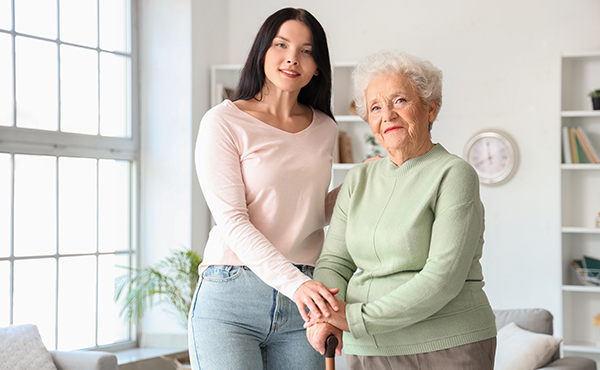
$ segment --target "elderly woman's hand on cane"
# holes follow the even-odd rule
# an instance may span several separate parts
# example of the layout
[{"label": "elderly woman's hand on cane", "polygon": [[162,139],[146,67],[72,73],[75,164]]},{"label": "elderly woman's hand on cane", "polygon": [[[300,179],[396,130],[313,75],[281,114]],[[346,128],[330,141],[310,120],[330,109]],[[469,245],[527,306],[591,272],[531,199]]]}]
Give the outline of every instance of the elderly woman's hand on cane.
[{"label": "elderly woman's hand on cane", "polygon": [[335,347],[335,353],[340,356],[343,347],[342,336],[342,330],[332,325],[325,323],[319,323],[314,325],[313,325],[307,329],[307,337],[309,341],[313,348],[323,355],[326,354],[326,346],[327,340],[330,336],[334,336],[337,340]]}]

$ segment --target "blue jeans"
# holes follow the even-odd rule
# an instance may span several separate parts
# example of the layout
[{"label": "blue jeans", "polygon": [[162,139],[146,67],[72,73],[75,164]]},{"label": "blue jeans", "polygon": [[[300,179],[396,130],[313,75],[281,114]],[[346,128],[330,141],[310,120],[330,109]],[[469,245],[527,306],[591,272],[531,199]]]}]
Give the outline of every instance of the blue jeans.
[{"label": "blue jeans", "polygon": [[[263,282],[248,267],[238,266],[210,266],[204,272],[193,299],[189,317],[189,347],[192,370],[264,370],[325,369],[324,357],[311,347],[307,339],[302,318],[294,302]],[[307,275],[312,277],[313,268],[308,265],[299,268]]]}]

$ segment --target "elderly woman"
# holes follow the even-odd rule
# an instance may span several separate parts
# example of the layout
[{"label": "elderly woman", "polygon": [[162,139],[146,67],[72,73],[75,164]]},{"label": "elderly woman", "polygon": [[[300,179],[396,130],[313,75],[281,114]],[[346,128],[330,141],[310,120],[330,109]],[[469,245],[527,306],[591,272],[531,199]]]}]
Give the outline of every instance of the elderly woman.
[{"label": "elderly woman", "polygon": [[430,135],[432,124],[441,108],[442,72],[429,62],[403,53],[387,51],[370,55],[358,65],[354,73],[356,108],[389,157],[356,166],[348,174],[338,197],[322,253],[316,265],[314,278],[331,288],[339,288],[340,310],[328,318],[312,318],[305,325],[309,342],[323,354],[325,338],[332,333],[342,340],[350,369],[409,369],[480,370],[493,369],[496,344],[495,318],[485,293],[481,263],[484,226],[484,209],[480,199],[478,178],[474,169],[465,161],[447,151],[441,144],[432,142]]}]

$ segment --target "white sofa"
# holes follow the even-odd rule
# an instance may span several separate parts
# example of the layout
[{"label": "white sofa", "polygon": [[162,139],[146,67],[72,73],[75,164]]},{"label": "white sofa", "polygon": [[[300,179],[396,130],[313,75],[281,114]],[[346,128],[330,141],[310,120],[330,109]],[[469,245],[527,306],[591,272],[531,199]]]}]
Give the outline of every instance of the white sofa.
[{"label": "white sofa", "polygon": [[111,353],[95,351],[48,351],[42,341],[36,325],[27,324],[0,328],[0,370],[29,370],[33,369],[40,370],[118,370],[117,357]]},{"label": "white sofa", "polygon": [[[498,367],[502,361],[505,365],[510,361],[518,360],[520,363],[513,362],[513,366],[507,366],[512,370],[521,365],[523,361],[529,361],[536,351],[532,346],[536,343],[538,352],[548,349],[546,360],[540,360],[545,357],[541,355],[536,358],[544,363],[535,368],[541,370],[597,370],[596,362],[591,359],[577,356],[568,356],[561,359],[559,347],[560,339],[552,337],[553,333],[553,315],[545,309],[509,309],[507,310],[494,310],[498,332],[498,343],[496,355],[496,370],[503,370]],[[511,336],[505,336],[503,329],[508,330],[509,326],[513,328]],[[552,347],[541,343],[553,343]],[[513,359],[506,358],[514,355]],[[518,328],[513,327],[513,322]],[[503,340],[509,343],[502,343]]]},{"label": "white sofa", "polygon": [[51,356],[57,370],[118,370],[117,358],[114,354],[105,352],[95,351],[50,351]]}]

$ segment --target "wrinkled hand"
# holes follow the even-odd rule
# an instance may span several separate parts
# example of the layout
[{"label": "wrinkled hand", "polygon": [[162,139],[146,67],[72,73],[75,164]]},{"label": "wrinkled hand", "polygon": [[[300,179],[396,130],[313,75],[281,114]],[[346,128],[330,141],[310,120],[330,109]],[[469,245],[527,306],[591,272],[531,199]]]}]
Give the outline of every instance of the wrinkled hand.
[{"label": "wrinkled hand", "polygon": [[341,352],[343,347],[342,336],[342,330],[337,328],[332,325],[324,323],[320,323],[314,325],[307,329],[307,337],[309,341],[313,348],[323,355],[325,354],[325,347],[327,338],[332,334],[338,339],[338,344],[335,351],[337,355],[341,356]]},{"label": "wrinkled hand", "polygon": [[316,324],[323,323],[327,323],[332,325],[344,331],[350,332],[349,327],[347,322],[346,313],[345,314],[346,303],[337,297],[335,297],[336,302],[339,308],[329,316],[321,317],[323,316],[318,317],[311,312],[309,316],[309,320],[305,322],[304,327],[309,328]]},{"label": "wrinkled hand", "polygon": [[293,296],[293,299],[297,306],[301,315],[305,322],[309,320],[309,316],[306,312],[306,307],[310,311],[310,315],[316,318],[327,317],[331,316],[332,312],[338,310],[339,306],[334,295],[338,293],[339,289],[336,288],[330,289],[320,282],[312,280],[309,280],[301,285],[296,291]]}]

